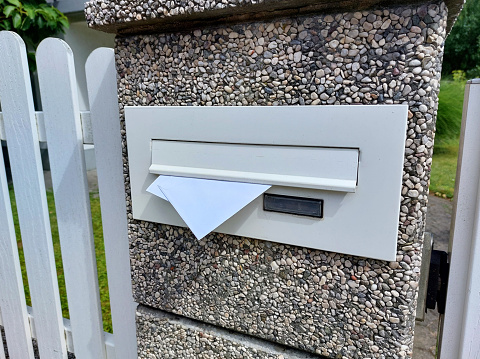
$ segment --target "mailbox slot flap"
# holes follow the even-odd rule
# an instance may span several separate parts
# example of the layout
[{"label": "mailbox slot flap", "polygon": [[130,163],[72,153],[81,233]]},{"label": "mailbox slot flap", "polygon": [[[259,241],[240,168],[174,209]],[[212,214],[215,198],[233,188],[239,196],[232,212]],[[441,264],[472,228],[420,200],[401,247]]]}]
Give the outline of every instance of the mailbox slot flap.
[{"label": "mailbox slot flap", "polygon": [[358,149],[344,148],[332,148],[308,146],[291,146],[196,142],[164,140],[152,140],[152,161],[149,171],[154,174],[252,183],[346,192],[355,192],[357,184],[357,177],[359,153]]}]

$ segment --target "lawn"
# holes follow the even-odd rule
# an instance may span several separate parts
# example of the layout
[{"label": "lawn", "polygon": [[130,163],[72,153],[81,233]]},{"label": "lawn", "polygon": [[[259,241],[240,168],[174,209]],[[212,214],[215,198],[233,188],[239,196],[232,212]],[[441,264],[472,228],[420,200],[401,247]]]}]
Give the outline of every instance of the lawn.
[{"label": "lawn", "polygon": [[438,196],[446,198],[452,198],[454,193],[455,178],[456,174],[458,151],[459,142],[457,137],[449,141],[436,141],[434,149],[434,153],[432,163],[431,179],[430,192]]},{"label": "lawn", "polygon": [[[108,332],[112,333],[108,285],[105,255],[100,207],[100,201],[97,194],[93,193],[90,195],[93,229],[94,233],[98,275],[104,330]],[[55,211],[54,196],[52,191],[47,191],[47,199],[49,210],[57,273],[62,311],[64,317],[69,319],[67,296],[65,286],[61,253],[60,244]],[[31,302],[23,251],[13,188],[11,187],[9,192],[11,200],[18,246],[27,305],[31,306]]]},{"label": "lawn", "polygon": [[439,99],[439,106],[437,120],[437,127],[432,164],[430,191],[436,195],[448,198],[453,197],[458,153],[460,129],[462,116],[464,92],[464,82],[456,81],[443,80],[441,83]]}]

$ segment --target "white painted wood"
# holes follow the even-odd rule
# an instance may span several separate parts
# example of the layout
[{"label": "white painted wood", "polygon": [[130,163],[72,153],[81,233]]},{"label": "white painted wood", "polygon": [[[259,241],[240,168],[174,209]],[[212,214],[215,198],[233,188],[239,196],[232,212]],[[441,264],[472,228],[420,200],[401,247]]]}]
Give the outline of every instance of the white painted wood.
[{"label": "white painted wood", "polygon": [[[35,113],[36,125],[38,134],[38,138],[40,142],[46,142],[46,137],[44,123],[43,116],[43,112],[37,111]],[[4,126],[3,119],[3,115],[1,111],[0,113],[0,140],[6,140],[6,136]]]},{"label": "white painted wood", "polygon": [[107,355],[107,359],[115,359],[117,358],[115,348],[115,342],[114,344],[115,336],[110,333],[105,333],[105,342]]},{"label": "white painted wood", "polygon": [[[93,144],[93,138],[91,126],[90,111],[81,111],[80,116],[82,123],[83,140],[84,144]],[[47,140],[45,129],[44,118],[42,111],[36,111],[35,113],[36,123],[38,131],[38,137],[40,142],[46,142]],[[0,111],[0,140],[6,140],[6,138],[3,121],[3,115]]]},{"label": "white painted wood", "polygon": [[29,306],[27,306],[27,309],[30,326],[31,334],[32,338],[37,339],[36,333],[36,329],[35,324],[33,320],[33,308]]},{"label": "white painted wood", "polygon": [[15,231],[5,170],[2,149],[0,145],[0,289],[0,306],[3,314],[2,319],[6,337],[9,343],[9,357],[12,359],[32,359],[34,358],[27,312],[19,258]]},{"label": "white painted wood", "polygon": [[129,359],[137,357],[137,351],[135,317],[136,303],[133,302],[131,289],[130,264],[123,169],[122,148],[120,132],[120,125],[116,84],[116,74],[113,49],[99,48],[92,53],[86,62],[87,86],[91,113],[97,165],[97,171],[101,204],[106,260],[108,277],[113,328],[114,332],[116,359]]},{"label": "white painted wood", "polygon": [[35,112],[36,123],[37,125],[38,137],[40,142],[47,142],[46,132],[45,128],[44,117],[43,112],[42,112],[36,111],[38,112]]},{"label": "white painted wood", "polygon": [[463,359],[480,357],[480,339],[478,335],[480,328],[480,274],[480,187],[480,80],[468,82],[465,89],[465,95],[456,182],[451,234],[449,253],[450,253],[450,269],[446,309],[443,321],[439,359],[461,358]]},{"label": "white painted wood", "polygon": [[269,146],[237,144],[153,140],[152,145],[152,164],[149,169],[150,173],[177,176],[240,182],[306,188],[346,192],[355,192],[357,182],[358,160],[359,154],[357,149],[292,146]]},{"label": "white painted wood", "polygon": [[74,346],[72,329],[70,320],[65,318],[63,318],[65,330],[65,334],[66,340],[67,350],[71,353],[75,353],[75,349]]},{"label": "white painted wood", "polygon": [[0,140],[6,140],[5,127],[4,129],[3,115],[1,111],[0,114]]},{"label": "white painted wood", "polygon": [[[69,319],[63,318],[64,328],[64,332],[66,339],[66,343],[68,352],[75,354],[75,349],[73,345],[73,338],[72,334],[71,323]],[[115,347],[113,338],[113,334],[105,332],[104,335],[105,341],[105,345],[107,349],[107,359],[115,359]],[[35,320],[33,316],[32,308],[28,306],[26,307],[31,328],[31,334],[33,339],[36,339],[37,337],[35,326]],[[1,316],[0,318],[0,325],[2,325]]]},{"label": "white painted wood", "polygon": [[87,180],[83,147],[82,132],[74,67],[73,53],[66,43],[59,39],[49,38],[42,41],[37,50],[37,65],[49,150],[49,155],[57,215],[58,228],[62,252],[63,264],[76,357],[77,359],[105,358],[105,350],[96,265],[95,251]]},{"label": "white painted wood", "polygon": [[[181,226],[186,226],[171,204],[146,192],[147,187],[156,179],[156,175],[150,173],[153,140],[253,145],[263,145],[278,149],[279,159],[285,146],[293,146],[359,149],[358,182],[355,193],[293,187],[299,183],[281,183],[285,186],[274,186],[266,193],[324,199],[324,218],[320,219],[263,211],[263,196],[256,199],[216,229],[217,232],[224,233],[385,260],[395,260],[397,241],[407,117],[407,105],[382,105],[378,106],[303,106],[267,107],[126,107],[125,111],[133,213],[135,219]],[[380,128],[388,129],[388,135],[377,136]]]},{"label": "white painted wood", "polygon": [[20,36],[12,32],[2,31],[0,35],[0,95],[10,159],[23,245],[32,303],[37,321],[38,342],[40,357],[52,359],[63,359],[67,358],[55,264],[43,173],[40,156],[38,133],[35,118],[25,46]]},{"label": "white painted wood", "polygon": [[88,111],[81,111],[80,113],[81,123],[82,125],[83,141],[84,144],[93,144],[93,132],[92,128],[90,112]]}]

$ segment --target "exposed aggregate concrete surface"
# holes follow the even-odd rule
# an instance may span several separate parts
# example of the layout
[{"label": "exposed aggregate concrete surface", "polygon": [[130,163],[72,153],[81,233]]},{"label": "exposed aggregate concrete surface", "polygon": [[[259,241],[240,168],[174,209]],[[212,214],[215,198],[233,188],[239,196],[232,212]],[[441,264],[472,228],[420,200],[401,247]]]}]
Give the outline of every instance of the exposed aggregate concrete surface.
[{"label": "exposed aggregate concrete surface", "polygon": [[[360,10],[367,10],[372,8],[401,6],[407,4],[424,4],[425,0],[344,0],[340,1],[334,0],[147,0],[92,0],[85,3],[85,16],[89,26],[107,32],[122,32],[137,33],[157,27],[163,27],[162,23],[169,23],[169,26],[173,26],[177,23],[183,23],[183,27],[196,20],[206,21],[214,19],[218,21],[234,21],[246,15],[252,18],[261,13],[260,17],[276,16],[280,13],[299,14],[303,12],[334,12]],[[445,0],[448,10],[447,31],[451,29],[464,3],[464,0]]]},{"label": "exposed aggregate concrete surface", "polygon": [[[435,2],[415,7],[397,7],[372,11],[299,17],[264,23],[245,23],[224,27],[213,27],[178,33],[117,37],[116,54],[120,106],[181,105],[253,105],[408,104],[410,110],[406,145],[398,241],[397,262],[385,262],[215,233],[198,242],[188,229],[132,220],[126,145],[124,141],[125,167],[133,289],[136,302],[331,358],[411,358],[415,311],[440,74],[447,11],[444,3]],[[384,127],[371,130],[388,137],[388,118]]]},{"label": "exposed aggregate concrete surface", "polygon": [[175,359],[179,358],[194,359],[226,358],[231,359],[315,359],[319,356],[284,347],[260,340],[250,338],[216,327],[206,324],[193,321],[164,312],[141,306],[136,309],[139,359]]}]

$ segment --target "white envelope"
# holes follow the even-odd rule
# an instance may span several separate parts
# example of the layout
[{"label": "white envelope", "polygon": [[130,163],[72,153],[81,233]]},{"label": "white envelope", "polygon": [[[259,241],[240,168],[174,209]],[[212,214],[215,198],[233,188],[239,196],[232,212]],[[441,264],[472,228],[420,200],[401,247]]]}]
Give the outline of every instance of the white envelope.
[{"label": "white envelope", "polygon": [[147,191],[161,198],[170,202],[194,234],[199,240],[215,229],[271,187],[270,185],[201,179],[184,177],[168,176],[160,175],[149,187]]}]

